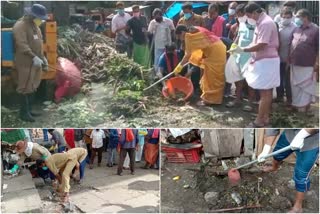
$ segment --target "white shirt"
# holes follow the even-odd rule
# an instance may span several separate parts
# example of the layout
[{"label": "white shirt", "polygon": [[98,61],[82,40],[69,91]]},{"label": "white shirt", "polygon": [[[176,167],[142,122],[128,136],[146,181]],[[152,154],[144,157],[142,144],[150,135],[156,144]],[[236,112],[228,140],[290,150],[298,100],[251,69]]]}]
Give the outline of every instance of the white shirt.
[{"label": "white shirt", "polygon": [[103,145],[103,138],[106,138],[105,135],[104,131],[100,129],[97,132],[96,129],[94,129],[91,134],[90,138],[92,139],[92,148],[101,148]]},{"label": "white shirt", "polygon": [[172,20],[165,17],[163,17],[163,21],[160,23],[159,23],[154,19],[150,22],[148,30],[148,32],[153,34],[154,35],[155,49],[158,49],[165,48],[166,45],[170,44],[172,40],[171,37],[171,31],[175,29],[174,25]]},{"label": "white shirt", "polygon": [[[112,19],[112,24],[111,29],[114,34],[116,30],[125,26],[126,26],[127,22],[131,17],[128,13],[125,13],[124,16],[122,16],[117,13]],[[126,36],[125,31],[126,30],[122,30],[117,33],[119,33]]]}]

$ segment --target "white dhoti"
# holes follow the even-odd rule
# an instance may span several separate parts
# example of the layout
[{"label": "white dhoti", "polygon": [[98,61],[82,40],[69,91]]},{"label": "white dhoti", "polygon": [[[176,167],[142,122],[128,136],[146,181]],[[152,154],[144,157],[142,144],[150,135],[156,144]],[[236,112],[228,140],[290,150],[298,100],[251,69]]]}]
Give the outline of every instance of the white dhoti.
[{"label": "white dhoti", "polygon": [[280,58],[278,57],[276,58],[269,58],[263,59],[256,61],[253,63],[249,63],[247,68],[244,72],[243,76],[245,77],[247,82],[250,87],[254,89],[263,90],[272,89],[278,87],[280,84]]},{"label": "white dhoti", "polygon": [[225,74],[226,82],[231,83],[237,82],[244,79],[244,78],[241,72],[240,67],[236,62],[236,58],[234,54],[231,54],[227,61],[225,68]]},{"label": "white dhoti", "polygon": [[142,144],[138,144],[138,148],[139,147],[137,152],[136,150],[136,155],[135,159],[136,163],[137,161],[141,161],[143,152],[144,144],[140,145]]},{"label": "white dhoti", "polygon": [[292,106],[299,107],[305,107],[312,103],[316,102],[318,95],[316,92],[316,88],[317,88],[316,84],[316,79],[313,66],[307,67],[291,65],[291,77],[292,99]]}]

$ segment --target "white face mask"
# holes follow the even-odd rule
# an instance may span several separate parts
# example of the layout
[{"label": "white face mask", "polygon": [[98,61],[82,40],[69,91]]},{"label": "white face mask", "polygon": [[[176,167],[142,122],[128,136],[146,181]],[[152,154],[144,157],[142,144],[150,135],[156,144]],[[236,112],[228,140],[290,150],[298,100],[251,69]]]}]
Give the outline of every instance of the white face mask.
[{"label": "white face mask", "polygon": [[248,24],[255,26],[256,24],[256,20],[252,19],[253,18],[248,18],[247,20]]},{"label": "white face mask", "polygon": [[228,14],[230,15],[234,15],[236,11],[234,10],[236,9],[228,9]]},{"label": "white face mask", "polygon": [[238,17],[238,21],[241,23],[245,23],[247,20],[248,19],[247,16],[242,16],[244,17]]},{"label": "white face mask", "polygon": [[284,26],[288,26],[292,21],[292,19],[290,18],[281,18],[281,24]]},{"label": "white face mask", "polygon": [[29,157],[32,155],[33,143],[31,142],[27,142],[27,146],[24,152],[28,158]]}]

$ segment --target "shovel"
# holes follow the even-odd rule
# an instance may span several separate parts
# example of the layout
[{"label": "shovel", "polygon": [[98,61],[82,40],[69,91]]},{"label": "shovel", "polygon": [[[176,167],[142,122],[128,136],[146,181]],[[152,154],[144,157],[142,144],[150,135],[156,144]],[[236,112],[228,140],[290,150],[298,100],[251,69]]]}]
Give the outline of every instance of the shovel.
[{"label": "shovel", "polygon": [[[258,159],[252,161],[237,167],[238,168],[233,168],[228,171],[228,177],[231,184],[234,185],[238,184],[241,178],[238,169],[240,169],[253,164],[258,162]],[[265,156],[265,159],[281,153],[287,151],[291,149],[291,148],[290,144],[289,146],[283,148],[279,150],[269,154]]]},{"label": "shovel", "polygon": [[172,72],[168,74],[162,78],[151,85],[143,90],[144,91],[145,91],[153,87],[164,80],[172,76],[173,74],[174,76],[174,72]]},{"label": "shovel", "polygon": [[[168,79],[170,77],[176,73],[172,72],[168,74],[162,78],[151,85],[143,90],[144,91],[145,91],[153,87],[164,80]],[[188,63],[184,65],[184,67],[190,64]]]}]

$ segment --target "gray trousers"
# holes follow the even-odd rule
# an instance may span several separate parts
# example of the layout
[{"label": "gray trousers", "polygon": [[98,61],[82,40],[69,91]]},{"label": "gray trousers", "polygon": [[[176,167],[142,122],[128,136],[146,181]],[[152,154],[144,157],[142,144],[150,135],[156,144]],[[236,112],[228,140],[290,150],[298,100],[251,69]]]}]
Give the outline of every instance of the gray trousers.
[{"label": "gray trousers", "polygon": [[111,165],[115,163],[116,161],[116,148],[108,148],[107,151],[107,163]]}]

